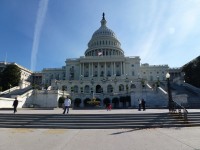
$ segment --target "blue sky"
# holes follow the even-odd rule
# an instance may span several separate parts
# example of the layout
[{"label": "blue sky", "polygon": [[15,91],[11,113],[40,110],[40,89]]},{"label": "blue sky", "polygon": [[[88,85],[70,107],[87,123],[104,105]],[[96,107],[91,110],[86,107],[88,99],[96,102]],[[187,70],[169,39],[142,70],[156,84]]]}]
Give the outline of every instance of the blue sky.
[{"label": "blue sky", "polygon": [[112,0],[0,0],[0,61],[15,62],[33,71],[40,71],[44,68],[59,68],[65,65],[66,58],[78,58],[84,55],[88,43],[92,35],[100,26],[100,22],[102,17],[102,13],[105,12],[105,17],[107,21],[107,26],[114,31],[118,38],[124,51],[126,56],[140,56],[142,63],[148,63],[151,65],[160,65],[167,64],[171,67],[180,67],[200,55],[200,0]]}]

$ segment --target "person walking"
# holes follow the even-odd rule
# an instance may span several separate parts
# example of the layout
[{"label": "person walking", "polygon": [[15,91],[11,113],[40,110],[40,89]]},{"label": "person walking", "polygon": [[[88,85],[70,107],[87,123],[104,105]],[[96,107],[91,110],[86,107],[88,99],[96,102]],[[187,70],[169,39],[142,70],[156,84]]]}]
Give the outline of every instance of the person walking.
[{"label": "person walking", "polygon": [[67,113],[69,113],[69,109],[71,105],[71,99],[70,101],[69,97],[66,97],[65,101],[64,102],[64,111],[63,113],[64,115],[67,109]]},{"label": "person walking", "polygon": [[107,107],[107,111],[111,111],[112,107],[113,106],[109,103]]},{"label": "person walking", "polygon": [[18,112],[17,111],[18,101],[16,96],[15,99],[13,103],[14,113]]}]

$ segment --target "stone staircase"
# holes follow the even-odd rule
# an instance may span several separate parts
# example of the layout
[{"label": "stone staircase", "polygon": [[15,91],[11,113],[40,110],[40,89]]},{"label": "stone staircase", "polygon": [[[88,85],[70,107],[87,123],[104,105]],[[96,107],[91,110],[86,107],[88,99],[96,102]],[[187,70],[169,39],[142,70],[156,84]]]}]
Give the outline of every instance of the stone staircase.
[{"label": "stone staircase", "polygon": [[132,128],[153,128],[176,127],[185,127],[200,126],[200,112],[192,112],[188,114],[188,120],[186,121],[181,118],[178,114],[163,113],[133,114],[69,114],[65,115],[57,114],[0,114],[0,128],[43,128],[66,129],[109,129]]},{"label": "stone staircase", "polygon": [[27,92],[33,88],[30,86],[28,87],[27,87],[23,89],[16,89],[10,92],[5,94],[1,94],[0,97],[10,98],[14,95],[21,95]]},{"label": "stone staircase", "polygon": [[179,94],[187,94],[188,98],[187,97],[188,101],[188,108],[193,109],[195,109],[200,108],[200,93],[197,92],[191,88],[180,85],[174,84],[172,84],[172,92],[173,92],[178,95]]}]

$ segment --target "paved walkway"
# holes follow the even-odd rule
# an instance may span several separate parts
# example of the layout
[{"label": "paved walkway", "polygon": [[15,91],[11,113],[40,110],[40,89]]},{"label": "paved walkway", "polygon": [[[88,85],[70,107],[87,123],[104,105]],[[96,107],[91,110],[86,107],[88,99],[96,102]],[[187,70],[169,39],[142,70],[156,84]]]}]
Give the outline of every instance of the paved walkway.
[{"label": "paved walkway", "polygon": [[[79,110],[70,109],[70,114],[120,114],[118,113],[124,114],[122,113],[133,114],[150,113],[165,113],[169,112],[168,109],[148,109],[145,111],[139,111],[136,109],[113,109],[110,111],[105,110],[107,109],[103,109],[93,110],[95,109],[87,110],[83,109]],[[45,110],[29,109],[25,109],[21,108],[23,109],[18,109],[17,115],[18,114],[62,114],[63,110],[62,108],[57,108],[50,110]],[[0,110],[0,114],[3,113],[13,113],[13,112],[12,108],[10,111],[10,109],[8,110]],[[200,112],[200,109],[188,109],[188,112]]]},{"label": "paved walkway", "polygon": [[[3,150],[134,150],[170,150],[174,149],[179,150],[200,150],[200,127],[190,127],[188,128],[166,128],[144,129],[92,129],[43,129],[25,129],[27,128],[20,129],[12,128],[10,129],[0,128],[0,149]],[[102,110],[70,110],[70,114],[83,113],[124,113],[163,113],[168,111],[166,110],[155,110],[155,109],[144,111],[130,110],[132,109],[126,110],[120,109],[122,110],[114,110],[110,111]],[[17,113],[20,114],[56,114],[62,113],[63,109],[47,110],[29,110],[19,109]],[[0,110],[0,113],[12,113],[12,110]],[[193,112],[196,111],[200,112],[200,110],[188,110]]]}]

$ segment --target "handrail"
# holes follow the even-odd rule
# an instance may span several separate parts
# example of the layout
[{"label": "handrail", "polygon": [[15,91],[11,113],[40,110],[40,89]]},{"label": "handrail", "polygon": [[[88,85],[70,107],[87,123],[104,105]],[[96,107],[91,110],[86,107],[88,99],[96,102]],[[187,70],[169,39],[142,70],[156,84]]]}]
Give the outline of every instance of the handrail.
[{"label": "handrail", "polygon": [[13,87],[2,92],[0,92],[0,95],[7,94],[17,89],[19,89],[19,86],[14,86],[16,87]]},{"label": "handrail", "polygon": [[[172,114],[174,111],[174,113],[178,112],[180,118],[181,116],[184,120],[185,121],[189,120],[188,119],[187,116],[188,112],[186,108],[183,106],[179,104],[175,101],[173,99],[173,103]],[[182,113],[181,111],[182,109],[183,111]],[[182,115],[183,112],[183,116]]]}]

